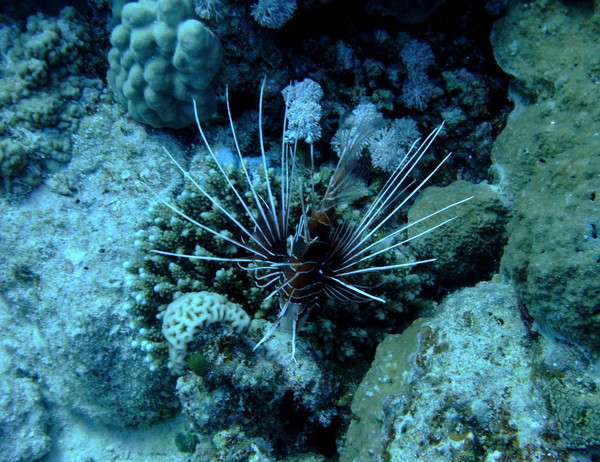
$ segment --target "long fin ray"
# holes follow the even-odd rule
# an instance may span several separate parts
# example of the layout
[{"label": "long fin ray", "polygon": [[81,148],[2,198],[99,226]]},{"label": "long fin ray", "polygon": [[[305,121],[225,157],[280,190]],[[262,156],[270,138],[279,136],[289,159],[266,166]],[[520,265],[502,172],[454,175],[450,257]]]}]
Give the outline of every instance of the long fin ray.
[{"label": "long fin ray", "polygon": [[175,213],[196,226],[218,237],[223,239],[239,248],[243,249],[251,253],[256,255],[262,259],[267,260],[268,258],[268,253],[264,254],[255,249],[225,235],[195,220],[184,213],[164,199],[155,191],[149,186],[145,182],[141,181],[142,184],[164,205]]},{"label": "long fin ray", "polygon": [[[260,242],[256,239],[254,240],[266,250],[269,251],[265,242],[273,244],[277,239],[275,232],[271,229],[269,220],[267,218],[264,222],[270,233],[270,238],[266,236],[265,231],[262,226],[260,226],[246,202],[241,196],[237,189],[233,184],[230,178],[221,165],[208,141],[200,123],[195,100],[193,102],[194,112],[197,128],[210,155],[216,164],[222,177],[226,182],[229,188],[233,193],[244,210],[247,216],[252,222],[254,226],[263,237],[264,241]],[[207,194],[189,174],[185,176],[192,181],[194,185],[205,195]],[[229,215],[224,208],[219,208],[221,212]],[[275,210],[271,209],[272,214]],[[267,175],[266,170],[264,175]],[[245,172],[245,165],[243,169]],[[249,235],[252,237],[253,233]],[[239,227],[240,225],[236,222]]]}]

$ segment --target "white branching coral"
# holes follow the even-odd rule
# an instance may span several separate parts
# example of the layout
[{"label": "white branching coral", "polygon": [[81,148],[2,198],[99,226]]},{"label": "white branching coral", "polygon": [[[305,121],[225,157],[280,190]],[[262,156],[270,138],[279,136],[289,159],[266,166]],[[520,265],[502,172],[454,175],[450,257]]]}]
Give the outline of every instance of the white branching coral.
[{"label": "white branching coral", "polygon": [[362,103],[356,107],[344,121],[342,126],[334,136],[331,143],[333,149],[340,155],[340,147],[343,143],[343,138],[351,138],[356,135],[357,128],[367,124],[380,128],[373,131],[372,135],[364,139],[362,147],[370,155],[371,165],[377,170],[391,173],[397,168],[403,165],[411,151],[417,148],[416,141],[421,137],[416,123],[411,117],[406,117],[390,122],[386,121],[373,103]]},{"label": "white branching coral", "polygon": [[293,143],[299,140],[304,140],[310,144],[321,138],[321,128],[319,124],[322,112],[320,101],[323,96],[323,92],[320,85],[316,82],[306,77],[303,81],[289,85],[282,90],[282,94],[286,103],[286,128],[284,136],[287,143]]},{"label": "white branching coral", "polygon": [[[385,124],[384,118],[379,112],[374,104],[370,103],[362,103],[352,110],[351,114],[345,118],[339,129],[332,138],[331,143],[332,148],[336,153],[341,154],[341,148],[346,140],[356,137],[360,127],[366,126],[381,127]],[[367,141],[368,137],[363,139],[363,145]]]},{"label": "white branching coral", "polygon": [[262,26],[274,29],[279,29],[292,17],[297,7],[296,0],[260,0],[252,6],[252,15],[257,22]]},{"label": "white branching coral", "polygon": [[429,45],[417,40],[411,40],[402,48],[401,55],[402,60],[408,72],[408,78],[403,85],[401,98],[406,107],[413,109],[424,110],[427,103],[435,93],[437,89],[429,79],[426,72],[427,68],[434,63],[434,55]]},{"label": "white branching coral", "polygon": [[387,172],[392,172],[406,161],[406,157],[409,153],[415,142],[421,137],[416,123],[411,117],[405,117],[400,119],[395,120],[385,127],[377,131],[368,141],[367,149],[371,157],[371,162],[374,168],[380,170]]}]

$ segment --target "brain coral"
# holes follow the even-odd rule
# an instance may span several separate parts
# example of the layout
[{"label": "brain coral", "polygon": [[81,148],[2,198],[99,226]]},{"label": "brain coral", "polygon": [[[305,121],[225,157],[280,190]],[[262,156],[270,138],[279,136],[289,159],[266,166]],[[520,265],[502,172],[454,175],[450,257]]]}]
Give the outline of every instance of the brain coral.
[{"label": "brain coral", "polygon": [[207,119],[215,111],[215,96],[210,83],[222,62],[222,49],[218,38],[195,17],[191,0],[140,0],[125,4],[121,13],[121,24],[115,27],[111,36],[112,49],[109,54],[109,64],[108,79],[120,102],[126,106],[129,113],[134,119],[157,128],[163,127],[180,128],[193,122],[192,99],[197,102],[200,119]]},{"label": "brain coral", "polygon": [[185,294],[169,304],[162,317],[163,321],[162,331],[169,344],[170,366],[174,373],[181,373],[185,366],[185,357],[187,353],[188,343],[192,341],[199,330],[208,325],[218,322],[228,322],[236,332],[242,332],[249,326],[250,318],[240,306],[227,300],[224,296],[217,293],[203,291]]}]

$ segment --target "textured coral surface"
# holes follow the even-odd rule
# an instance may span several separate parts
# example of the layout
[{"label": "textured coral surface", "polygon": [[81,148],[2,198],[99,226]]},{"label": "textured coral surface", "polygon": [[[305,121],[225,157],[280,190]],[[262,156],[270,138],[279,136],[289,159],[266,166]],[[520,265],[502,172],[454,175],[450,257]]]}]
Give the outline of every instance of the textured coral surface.
[{"label": "textured coral surface", "polygon": [[598,126],[600,119],[600,100],[597,96],[600,46],[596,40],[599,19],[591,7],[581,4],[564,10],[559,2],[535,2],[528,5],[515,5],[504,19],[496,24],[492,38],[497,59],[504,69],[515,76],[514,89],[517,107],[494,146],[493,157],[499,183],[512,200],[515,216],[509,226],[509,239],[502,265],[514,281],[519,293],[531,313],[544,329],[561,334],[596,356],[600,355],[600,237],[598,232],[600,225],[599,201],[600,141]]}]

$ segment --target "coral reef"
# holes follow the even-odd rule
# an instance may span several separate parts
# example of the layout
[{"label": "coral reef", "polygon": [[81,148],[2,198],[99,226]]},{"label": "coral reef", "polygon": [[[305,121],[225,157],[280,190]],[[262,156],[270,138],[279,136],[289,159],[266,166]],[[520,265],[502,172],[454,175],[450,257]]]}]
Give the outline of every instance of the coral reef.
[{"label": "coral reef", "polygon": [[338,418],[335,403],[334,383],[314,352],[310,352],[305,344],[300,342],[295,361],[290,362],[288,335],[277,333],[265,343],[263,349],[255,353],[251,351],[253,344],[218,325],[213,325],[204,330],[197,336],[193,350],[202,355],[207,365],[193,374],[188,374],[178,379],[177,394],[182,403],[184,411],[191,419],[196,430],[202,435],[210,435],[216,450],[215,439],[219,439],[219,432],[241,430],[249,440],[260,439],[263,452],[278,457],[297,452],[299,448],[317,448],[321,453],[334,450],[323,435],[332,432],[331,428]]},{"label": "coral reef", "polygon": [[[109,461],[322,462],[326,460],[487,461],[595,460],[599,449],[598,312],[598,190],[598,7],[591,2],[438,0],[419,2],[311,0],[114,0],[111,23],[108,0],[89,0],[50,18],[51,2],[28,2],[24,8],[41,8],[25,22],[13,21],[14,4],[0,11],[0,173],[5,191],[22,194],[43,180],[45,184],[26,197],[0,199],[0,324],[3,328],[0,375],[2,431],[0,458]],[[245,270],[229,262],[190,260],[169,253],[232,259],[247,256],[229,241],[235,226],[177,169],[165,150],[247,228],[256,225],[232,194],[191,123],[191,93],[198,97],[204,135],[235,187],[245,195],[251,185],[265,198],[266,177],[275,189],[281,182],[281,140],[298,143],[296,176],[307,178],[313,161],[316,196],[322,196],[338,159],[340,139],[352,133],[361,117],[382,128],[361,147],[361,183],[352,191],[354,200],[331,217],[338,223],[358,223],[393,171],[419,137],[445,122],[436,142],[405,180],[417,186],[449,151],[454,153],[432,179],[435,185],[414,197],[371,237],[381,238],[453,202],[474,196],[460,207],[435,215],[433,225],[458,217],[427,235],[421,222],[397,236],[409,244],[375,256],[373,268],[436,259],[411,270],[373,271],[358,281],[387,303],[358,303],[323,300],[300,326],[293,362],[290,336],[278,331],[255,348],[278,318],[277,300]],[[104,81],[110,30],[114,25],[109,78],[113,93]],[[172,211],[162,200],[221,235],[216,236]],[[257,85],[267,75],[265,83],[259,132]],[[509,92],[517,108],[509,118],[508,80],[496,63],[513,76]],[[290,221],[296,225],[303,205],[294,197]],[[238,128],[235,143],[227,126],[230,115]],[[506,8],[506,16],[495,25],[490,48],[489,30]],[[69,445],[78,438],[84,440],[79,452]],[[235,154],[236,143],[247,157],[240,161]],[[261,169],[263,148],[269,172]],[[302,193],[307,197],[312,185],[307,180]]]},{"label": "coral reef", "polygon": [[2,191],[18,194],[28,193],[48,175],[57,171],[59,167],[69,161],[72,155],[72,144],[71,135],[76,132],[80,119],[97,100],[102,84],[101,80],[92,77],[90,70],[99,65],[99,60],[91,46],[93,26],[80,19],[73,8],[64,8],[57,17],[48,17],[40,13],[28,17],[26,23],[3,27],[0,49],[3,64],[0,73],[0,178]]},{"label": "coral reef", "polygon": [[[248,95],[256,94],[257,83],[267,74],[270,79],[265,89],[265,128],[276,137],[283,108],[279,91],[291,82],[309,78],[322,86],[324,97],[322,105],[322,139],[329,140],[337,128],[337,122],[358,104],[371,102],[391,120],[410,116],[417,124],[419,132],[427,133],[444,119],[447,127],[438,140],[438,153],[454,152],[444,183],[459,177],[473,182],[492,179],[488,172],[491,143],[502,125],[506,112],[506,78],[499,72],[488,45],[488,32],[484,23],[491,25],[492,18],[485,12],[484,6],[474,1],[458,9],[443,4],[435,19],[414,29],[403,30],[384,21],[379,14],[366,14],[360,1],[340,10],[340,5],[330,1],[327,5],[317,1],[299,3],[292,21],[272,32],[257,25],[251,15],[251,7],[225,0],[221,2],[222,20],[206,19],[206,23],[221,40],[228,61],[214,83],[218,93],[224,94],[224,86],[229,85],[230,100],[245,103],[247,109],[256,104]],[[435,60],[431,61],[425,77],[424,67],[405,66],[402,56],[403,48],[414,41],[431,50]],[[402,87],[409,81],[426,84],[428,97],[426,111],[407,108],[402,100]],[[315,143],[315,149],[324,160],[331,159],[331,151]],[[444,20],[450,15],[463,25],[460,33]],[[345,18],[333,27],[329,18],[340,14]],[[432,166],[433,159],[425,159],[424,170]],[[251,42],[251,47],[240,45]],[[411,80],[411,74],[420,76]]]},{"label": "coral reef", "polygon": [[[155,203],[149,210],[149,214],[138,232],[135,244],[141,251],[141,257],[127,263],[129,274],[128,283],[133,296],[129,308],[136,318],[136,328],[141,334],[139,345],[143,348],[151,348],[152,352],[148,359],[156,368],[161,365],[167,352],[162,331],[162,323],[157,317],[176,298],[186,293],[208,291],[226,294],[229,301],[241,305],[248,313],[253,314],[260,308],[267,292],[255,286],[247,272],[234,265],[225,266],[221,263],[201,261],[184,258],[177,259],[170,256],[153,253],[154,249],[190,255],[197,253],[235,257],[236,249],[226,241],[215,237],[201,228],[176,215],[163,204]],[[228,221],[218,210],[214,210],[209,202],[190,181],[186,181],[183,189],[178,188],[174,203],[185,215],[202,218],[204,225],[227,232]],[[222,193],[228,187],[218,175],[212,175],[217,167],[212,159],[204,151],[192,159],[189,170],[192,176],[205,183],[204,188],[215,194]],[[235,184],[244,184],[243,172],[230,162],[224,166],[232,175]],[[233,210],[241,209],[234,196],[224,197],[223,205]],[[264,184],[257,181],[257,188],[265,188]],[[271,304],[265,304],[263,308],[269,308]]]},{"label": "coral reef", "polygon": [[[181,254],[236,258],[240,253],[231,244],[176,216],[167,206],[157,203],[151,207],[136,237],[141,256],[128,263],[130,289],[133,294],[129,309],[136,319],[137,346],[152,353],[146,357],[152,369],[163,370],[168,350],[156,316],[182,294],[209,290],[225,294],[229,300],[240,305],[254,319],[251,330],[242,336],[215,324],[199,331],[185,353],[186,370],[178,380],[177,393],[186,414],[191,418],[198,441],[194,458],[212,454],[213,460],[279,459],[311,451],[328,455],[335,454],[335,440],[348,422],[346,394],[369,360],[374,348],[388,333],[401,331],[416,310],[432,312],[435,302],[422,296],[423,281],[433,285],[438,277],[448,288],[479,279],[466,263],[457,274],[444,269],[418,275],[399,270],[391,274],[372,272],[363,281],[388,303],[357,304],[326,301],[308,319],[299,341],[299,362],[319,386],[312,390],[287,373],[298,370],[289,361],[289,338],[275,336],[254,352],[250,351],[270,325],[260,320],[277,318],[273,302],[263,303],[266,295],[242,269],[213,261],[195,261],[153,253],[152,249]],[[247,96],[257,92],[250,84],[267,66],[270,70],[265,92],[263,124],[265,149],[269,154],[271,184],[278,185],[282,108],[279,90],[296,77],[307,76],[320,87],[318,92],[305,87],[287,92],[298,105],[287,117],[293,132],[288,137],[313,142],[318,167],[314,187],[322,193],[332,172],[326,161],[334,158],[320,139],[330,139],[340,115],[360,101],[374,118],[394,120],[367,149],[372,166],[377,164],[356,204],[342,211],[339,220],[357,221],[381,187],[393,164],[397,164],[420,132],[428,131],[441,119],[421,113],[418,108],[411,109],[410,119],[400,98],[402,85],[410,76],[416,82],[428,77],[436,89],[427,95],[432,114],[440,109],[448,119],[440,148],[411,175],[417,178],[441,156],[442,149],[460,144],[459,151],[441,182],[447,184],[457,177],[487,178],[485,160],[496,121],[490,115],[501,84],[482,72],[483,64],[470,67],[440,54],[441,42],[427,40],[419,51],[437,55],[426,70],[409,59],[420,52],[408,46],[405,61],[401,56],[402,49],[414,39],[408,33],[385,39],[384,34],[364,43],[353,42],[334,56],[331,37],[310,38],[297,47],[285,48],[286,27],[268,33],[271,40],[264,44],[265,37],[243,13],[249,10],[225,1],[222,12],[236,10],[236,28],[227,28],[227,19],[215,21],[207,2],[201,2],[203,17],[221,39],[227,59],[236,65],[227,65],[215,84],[218,89],[222,82],[236,82],[229,89],[232,116],[241,122],[239,143],[244,153],[260,152],[256,134],[255,101]],[[483,185],[477,190],[483,197],[476,204],[488,207],[489,219],[480,227],[474,211],[468,220],[471,225],[455,242],[465,258],[471,258],[478,244],[501,239],[504,210],[490,188]],[[173,198],[173,206],[202,223],[229,236],[231,225],[187,178],[181,186],[159,194]],[[239,219],[246,220],[244,211],[216,173],[217,166],[204,150],[195,148],[191,162],[182,164],[201,185]],[[221,119],[206,124],[204,130],[237,190],[248,189]],[[415,260],[415,247],[380,256],[372,265],[393,265]],[[495,243],[479,277],[486,277],[492,272],[501,247]],[[253,157],[246,160],[256,188],[266,187]],[[306,135],[299,127],[306,121],[305,114],[324,121]],[[304,51],[303,64],[292,71],[285,63],[288,57]],[[298,175],[304,175],[309,161],[306,148],[301,147]],[[480,163],[472,170],[466,154],[476,144]],[[294,25],[311,6],[300,5],[289,28],[295,34]],[[405,215],[400,213],[389,229],[404,221]],[[238,45],[246,41],[256,45],[249,50]],[[476,135],[461,136],[477,126]],[[292,204],[298,217],[300,203]],[[461,247],[461,238],[473,239]],[[469,188],[457,188],[457,196]],[[448,70],[443,79],[439,68]],[[265,408],[265,399],[273,403]]]},{"label": "coral reef", "polygon": [[183,295],[172,302],[163,313],[159,314],[163,321],[162,332],[169,345],[169,366],[173,373],[182,373],[188,348],[188,344],[193,341],[200,330],[211,324],[218,322],[226,322],[237,332],[245,332],[250,322],[249,316],[243,311],[239,305],[229,302],[224,296],[211,292],[192,292]]},{"label": "coral reef", "polygon": [[511,199],[515,217],[508,226],[509,238],[502,262],[503,267],[513,280],[530,313],[548,334],[563,336],[585,348],[597,357],[600,353],[600,320],[597,313],[600,302],[600,247],[598,205],[598,172],[600,168],[600,140],[596,124],[590,121],[600,120],[600,101],[597,97],[599,44],[595,41],[599,12],[583,4],[566,6],[560,1],[539,2],[513,5],[494,28],[492,40],[498,63],[516,78],[511,91],[517,107],[494,146],[493,155],[495,172],[501,187]]}]

